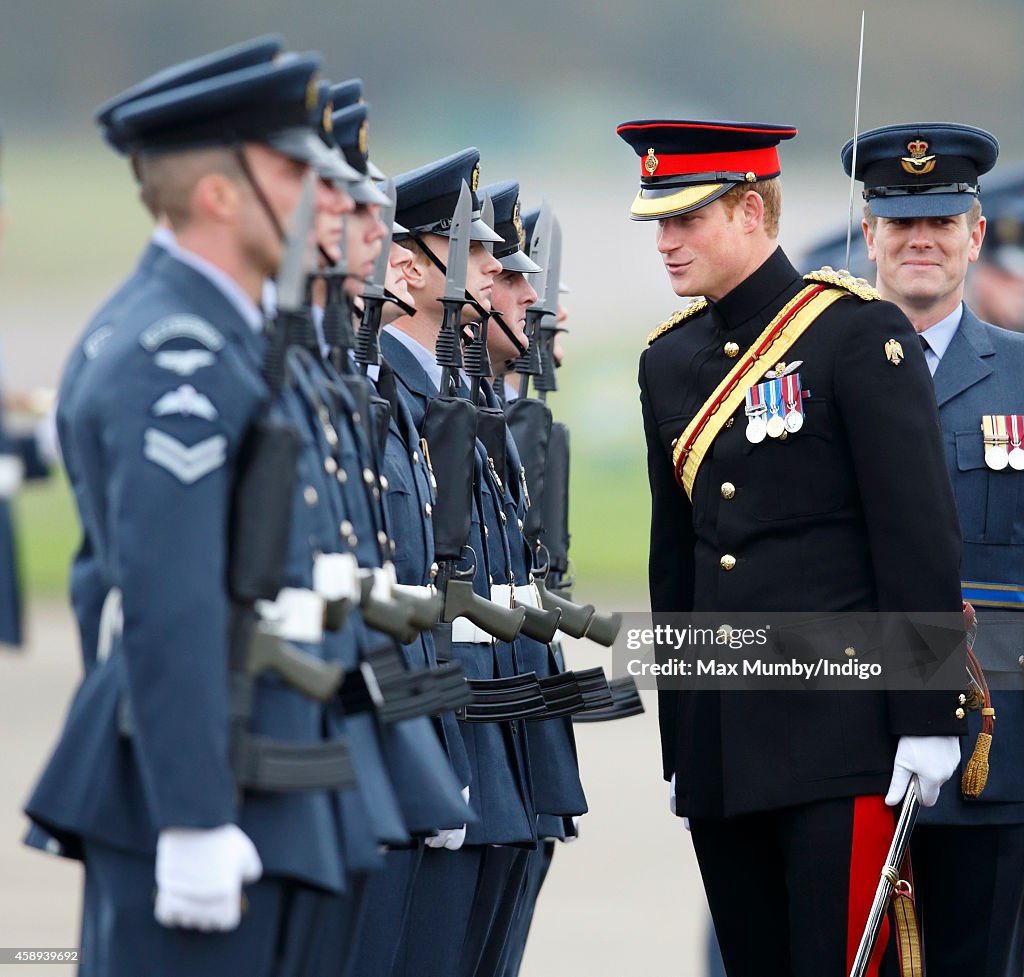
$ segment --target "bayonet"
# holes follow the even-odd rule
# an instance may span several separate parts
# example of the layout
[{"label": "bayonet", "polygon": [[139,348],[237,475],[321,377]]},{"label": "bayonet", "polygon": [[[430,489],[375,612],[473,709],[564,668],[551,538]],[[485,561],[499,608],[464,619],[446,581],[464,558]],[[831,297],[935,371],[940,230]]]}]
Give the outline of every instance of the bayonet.
[{"label": "bayonet", "polygon": [[446,269],[444,294],[440,300],[444,307],[444,317],[435,348],[436,359],[442,370],[440,393],[442,397],[448,396],[459,381],[459,372],[463,365],[460,328],[462,309],[467,300],[466,283],[470,245],[470,225],[472,221],[472,201],[468,185],[463,181],[459,197],[449,230],[449,245]]},{"label": "bayonet", "polygon": [[304,306],[307,279],[314,266],[314,245],[312,234],[315,215],[315,182],[311,173],[306,179],[302,194],[292,216],[291,225],[285,244],[284,253],[277,278],[277,309],[283,312],[300,312]]},{"label": "bayonet", "polygon": [[531,240],[530,257],[543,270],[534,277],[534,285],[538,295],[538,301],[528,308],[526,314],[526,336],[529,344],[526,352],[517,359],[515,368],[520,377],[520,398],[525,398],[528,393],[530,376],[540,376],[542,366],[539,337],[539,322],[550,311],[547,305],[550,293],[549,283],[554,281],[556,312],[558,279],[550,274],[549,267],[551,252],[554,215],[550,206],[544,201]]},{"label": "bayonet", "polygon": [[387,230],[381,242],[381,250],[375,262],[372,274],[366,282],[362,296],[363,308],[359,332],[356,339],[355,358],[363,373],[367,373],[369,367],[379,365],[380,361],[379,334],[382,306],[389,298],[385,287],[386,275],[389,263],[397,196],[393,180],[389,178],[382,189],[390,202],[381,206],[378,217]]}]

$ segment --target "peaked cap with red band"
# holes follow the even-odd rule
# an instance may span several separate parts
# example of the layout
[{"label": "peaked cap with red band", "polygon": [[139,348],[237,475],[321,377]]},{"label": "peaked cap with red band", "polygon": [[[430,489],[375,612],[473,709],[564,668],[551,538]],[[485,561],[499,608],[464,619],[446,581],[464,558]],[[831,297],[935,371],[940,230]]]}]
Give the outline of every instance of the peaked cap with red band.
[{"label": "peaked cap with red band", "polygon": [[655,220],[688,213],[712,202],[738,183],[771,179],[781,173],[777,147],[780,141],[795,137],[797,128],[790,126],[722,121],[640,120],[620,124],[616,133],[632,147],[640,158],[641,188],[630,209],[633,220]]}]

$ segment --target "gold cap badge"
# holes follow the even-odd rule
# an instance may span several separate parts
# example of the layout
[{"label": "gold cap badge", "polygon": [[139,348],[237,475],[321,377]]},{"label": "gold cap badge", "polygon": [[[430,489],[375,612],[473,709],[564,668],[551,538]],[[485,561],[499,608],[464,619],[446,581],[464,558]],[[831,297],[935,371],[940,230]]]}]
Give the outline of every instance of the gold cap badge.
[{"label": "gold cap badge", "polygon": [[656,155],[653,146],[648,151],[647,155],[644,161],[644,165],[645,169],[649,175],[653,175],[656,171],[659,165],[659,161]]},{"label": "gold cap badge", "polygon": [[891,337],[886,343],[884,348],[887,359],[895,366],[899,366],[904,358],[904,353],[901,343]]},{"label": "gold cap badge", "polygon": [[927,175],[935,168],[937,156],[933,155],[926,155],[930,145],[925,140],[917,139],[908,143],[907,147],[910,157],[901,157],[901,166],[904,171],[912,175]]},{"label": "gold cap badge", "polygon": [[311,112],[316,107],[319,100],[319,78],[315,75],[310,78],[307,87],[305,97],[305,105],[307,110]]},{"label": "gold cap badge", "polygon": [[476,192],[479,186],[480,168],[479,159],[475,164],[472,172],[470,188],[472,192]]},{"label": "gold cap badge", "polygon": [[365,156],[368,152],[368,130],[369,126],[368,119],[365,119],[361,124],[358,135],[358,148],[360,153]]},{"label": "gold cap badge", "polygon": [[321,122],[321,126],[324,132],[330,134],[333,130],[333,108],[332,103],[328,102],[324,107]]},{"label": "gold cap badge", "polygon": [[525,252],[526,248],[525,230],[521,218],[520,200],[517,198],[514,205],[512,217],[512,221],[517,234],[520,250]]}]

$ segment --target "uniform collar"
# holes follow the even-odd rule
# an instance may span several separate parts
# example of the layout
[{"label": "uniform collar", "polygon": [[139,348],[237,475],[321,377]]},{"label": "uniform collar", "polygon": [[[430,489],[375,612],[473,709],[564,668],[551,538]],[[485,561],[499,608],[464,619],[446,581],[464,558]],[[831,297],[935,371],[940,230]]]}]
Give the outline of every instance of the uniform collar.
[{"label": "uniform collar", "polygon": [[182,246],[175,239],[160,245],[166,249],[170,255],[205,278],[224,296],[253,331],[259,333],[263,328],[263,314],[260,308],[230,276],[210,262]]},{"label": "uniform collar", "polygon": [[757,317],[764,318],[765,324],[773,318],[776,311],[779,298],[801,279],[799,274],[789,261],[781,247],[777,247],[770,257],[754,272],[720,300],[710,303],[714,320],[721,328],[732,329],[738,327]]},{"label": "uniform collar", "polygon": [[964,306],[961,301],[950,314],[922,331],[921,335],[926,339],[930,352],[935,356],[935,365],[932,369],[932,374],[948,348],[961,322],[963,315]]},{"label": "uniform collar", "polygon": [[440,389],[442,374],[442,369],[437,363],[435,355],[425,347],[406,333],[390,324],[382,331],[391,336],[409,351],[416,360],[433,383],[436,389]]}]

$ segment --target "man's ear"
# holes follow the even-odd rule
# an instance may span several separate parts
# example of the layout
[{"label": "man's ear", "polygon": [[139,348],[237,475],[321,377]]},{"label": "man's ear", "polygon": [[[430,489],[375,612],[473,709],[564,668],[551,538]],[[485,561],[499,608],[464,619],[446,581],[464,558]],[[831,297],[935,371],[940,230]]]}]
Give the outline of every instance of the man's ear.
[{"label": "man's ear", "polygon": [[750,190],[743,195],[742,202],[742,217],[745,232],[749,233],[763,224],[764,214],[764,202],[761,196],[756,191]]},{"label": "man's ear", "polygon": [[412,254],[412,260],[404,272],[407,284],[411,290],[422,290],[426,285],[428,267],[432,267],[427,256],[416,246],[409,248]]},{"label": "man's ear", "polygon": [[198,179],[192,191],[192,212],[212,218],[219,222],[227,222],[233,219],[238,210],[241,196],[239,186],[226,175],[214,172],[205,174]]},{"label": "man's ear", "polygon": [[873,262],[876,261],[875,248],[875,237],[874,232],[869,223],[866,219],[862,219],[862,229],[867,247],[868,259]]},{"label": "man's ear", "polygon": [[969,261],[973,263],[978,260],[981,246],[985,236],[987,224],[986,217],[980,216],[976,225],[971,230],[971,245],[969,253]]}]

